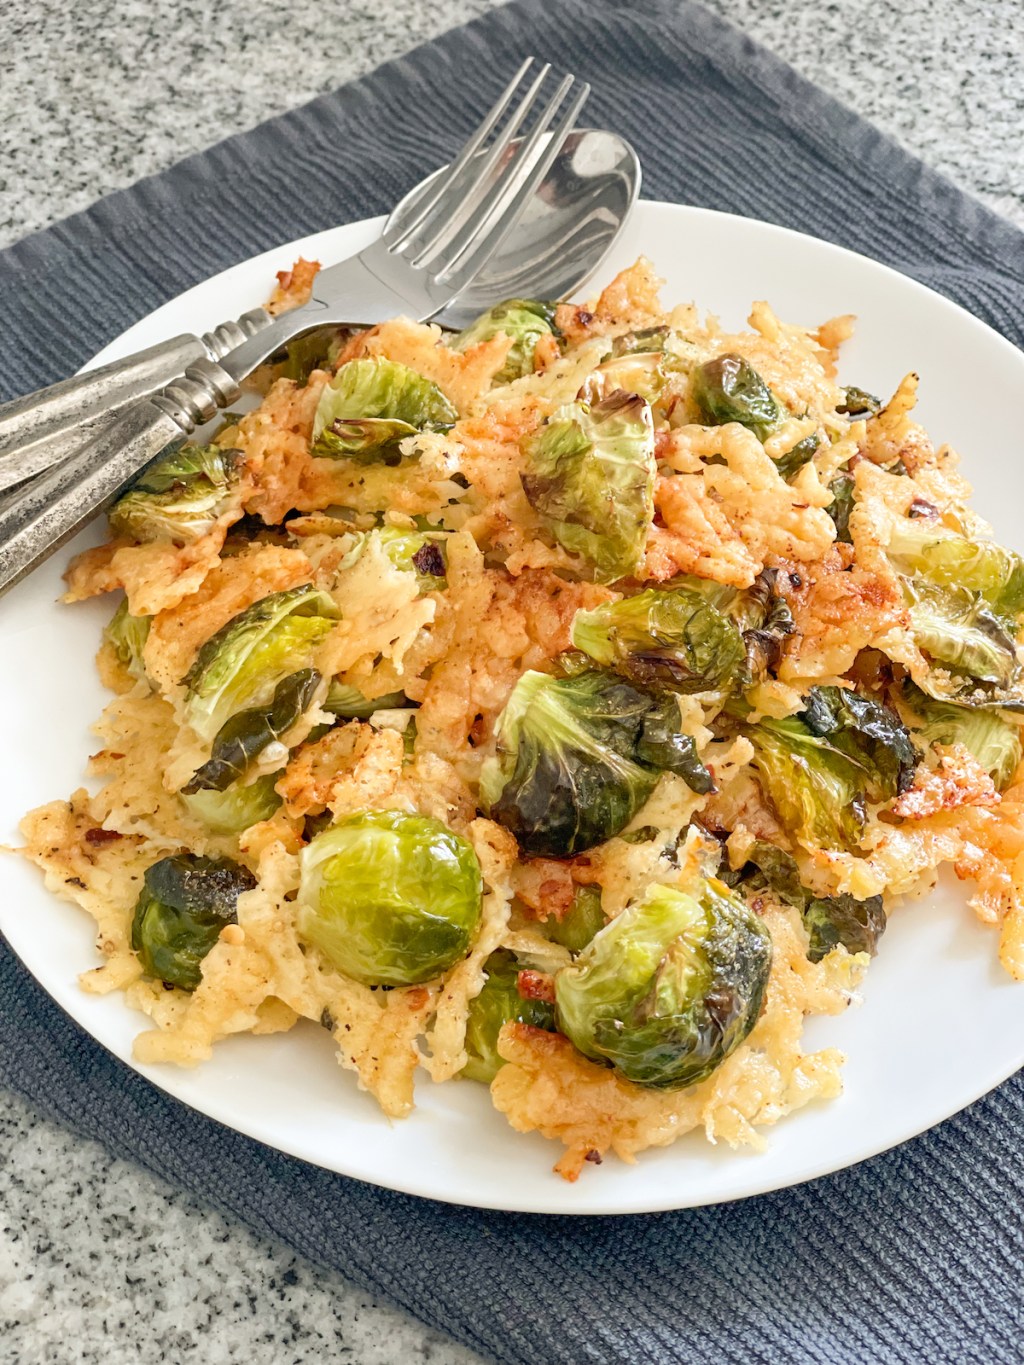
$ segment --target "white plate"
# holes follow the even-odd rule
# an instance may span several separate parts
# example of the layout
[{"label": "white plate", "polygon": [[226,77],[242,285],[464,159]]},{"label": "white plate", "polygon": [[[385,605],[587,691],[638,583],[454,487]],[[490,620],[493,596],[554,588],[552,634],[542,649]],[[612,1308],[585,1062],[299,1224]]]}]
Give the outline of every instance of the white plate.
[{"label": "white plate", "polygon": [[[694,1134],[627,1167],[612,1157],[570,1186],[550,1171],[562,1148],[535,1136],[515,1135],[476,1085],[418,1083],[417,1111],[405,1122],[390,1123],[334,1062],[329,1036],[311,1024],[269,1038],[239,1037],[218,1045],[213,1061],[193,1071],[135,1066],[148,1079],[192,1107],[275,1148],[344,1174],[419,1195],[476,1206],[551,1213],[624,1213],[678,1208],[746,1197],[835,1171],[904,1141],[968,1105],[1024,1064],[1024,986],[1012,984],[996,963],[996,935],[976,922],[955,884],[895,914],[867,979],[863,1006],[842,1017],[809,1021],[807,1046],[839,1046],[847,1055],[844,1097],[804,1109],[766,1132],[768,1148],[762,1155],[713,1147]],[[922,375],[920,416],[934,439],[958,447],[977,490],[976,505],[1006,544],[1024,549],[1018,511],[1024,503],[1024,438],[1020,423],[1006,421],[1024,389],[1024,355],[966,312],[916,283],[855,254],[777,227],[698,209],[641,202],[602,274],[605,279],[644,252],[666,278],[665,303],[693,300],[739,327],[754,299],[767,298],[785,320],[814,325],[840,312],[859,315],[857,335],[844,351],[843,378],[886,395],[910,368]],[[103,600],[69,608],[55,604],[66,552],[0,602],[5,667],[0,678],[0,713],[5,717],[6,755],[0,798],[1,839],[9,841],[23,812],[80,786],[91,743],[88,727],[106,701],[91,661],[111,605]],[[76,974],[97,962],[89,917],[45,893],[37,872],[17,858],[0,860],[0,929],[41,984],[92,1036],[131,1066],[131,1040],[146,1022],[116,995],[97,999],[78,990]],[[278,271],[301,253],[330,263],[370,242],[377,222],[339,227],[242,263],[158,309],[95,358],[102,362],[180,331],[202,331],[261,302]]]}]

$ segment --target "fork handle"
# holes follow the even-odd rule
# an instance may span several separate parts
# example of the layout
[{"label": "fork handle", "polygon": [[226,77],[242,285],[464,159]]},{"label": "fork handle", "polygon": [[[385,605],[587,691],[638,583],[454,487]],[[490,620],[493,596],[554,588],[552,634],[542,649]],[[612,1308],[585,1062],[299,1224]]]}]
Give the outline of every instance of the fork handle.
[{"label": "fork handle", "polygon": [[131,404],[122,414],[64,463],[31,482],[17,495],[4,500],[0,513],[0,596],[80,531],[97,512],[109,506],[144,467],[169,448],[179,447],[194,430],[239,395],[239,387],[217,363],[204,359],[189,367],[184,377],[150,397]]},{"label": "fork handle", "polygon": [[142,398],[184,374],[198,360],[217,359],[270,325],[271,316],[260,307],[201,336],[184,333],[150,348],[73,377],[0,406],[0,490],[13,487],[66,460],[128,403]]}]

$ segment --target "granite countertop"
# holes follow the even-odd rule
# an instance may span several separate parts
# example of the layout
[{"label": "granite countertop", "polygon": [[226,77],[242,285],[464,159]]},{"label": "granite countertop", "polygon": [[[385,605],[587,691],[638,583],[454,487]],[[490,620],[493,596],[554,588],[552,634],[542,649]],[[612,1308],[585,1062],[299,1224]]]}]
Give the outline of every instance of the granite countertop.
[{"label": "granite countertop", "polygon": [[[0,1361],[5,1365],[152,1365],[165,1361],[310,1363],[334,1358],[362,1365],[420,1361],[464,1365],[479,1359],[387,1305],[252,1234],[99,1148],[41,1120],[19,1098],[0,1094]],[[494,5],[494,0],[392,0],[389,5],[340,0],[327,7],[305,0],[222,0],[215,9],[196,0],[171,0],[159,7],[142,0],[77,0],[76,5],[0,10],[0,246],[195,150],[337,85]],[[706,0],[710,7],[738,24],[961,185],[1024,227],[1024,163],[1020,156],[1019,52],[1024,48],[1024,9],[1018,0]]]}]

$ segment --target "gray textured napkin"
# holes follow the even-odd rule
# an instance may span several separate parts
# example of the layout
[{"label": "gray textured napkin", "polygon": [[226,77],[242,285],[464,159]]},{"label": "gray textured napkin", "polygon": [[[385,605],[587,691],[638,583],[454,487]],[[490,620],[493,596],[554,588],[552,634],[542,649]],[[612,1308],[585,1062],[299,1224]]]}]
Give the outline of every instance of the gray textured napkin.
[{"label": "gray textured napkin", "polygon": [[[499,1361],[540,1365],[733,1361],[1020,1361],[1024,1312],[1024,1088],[1020,1076],[931,1133],[885,1155],[804,1187],[713,1209],[616,1219],[515,1216],[445,1207],[369,1187],[307,1166],[221,1128],[157,1091],[87,1038],[34,983],[7,947],[0,944],[0,1080],[64,1123],[409,1309],[423,1320]],[[527,0],[497,11],[354,84],[202,154],[0,254],[0,399],[64,376],[146,311],[235,261],[310,231],[384,211],[430,167],[450,155],[490,101],[498,74],[532,51],[593,81],[587,118],[626,134],[642,155],[647,195],[765,218],[866,252],[944,292],[1020,344],[1024,336],[1024,237],[719,20],[696,6],[658,1],[620,6],[603,0]]]}]

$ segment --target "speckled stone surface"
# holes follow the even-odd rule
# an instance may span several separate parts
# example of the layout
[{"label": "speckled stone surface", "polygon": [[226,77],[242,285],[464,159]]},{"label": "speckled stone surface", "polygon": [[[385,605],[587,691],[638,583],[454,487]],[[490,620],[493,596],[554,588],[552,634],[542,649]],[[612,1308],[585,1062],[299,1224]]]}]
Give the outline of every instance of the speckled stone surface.
[{"label": "speckled stone surface", "polygon": [[[253,1362],[289,1365],[338,1360],[367,1365],[428,1361],[441,1365],[468,1365],[477,1358],[339,1278],[314,1269],[103,1151],[39,1119],[16,1096],[0,1095],[0,1365],[155,1365],[159,1362]],[[247,128],[492,7],[495,0],[335,0],[327,6],[303,0],[167,0],[82,0],[31,7],[0,0],[0,243],[15,239],[232,132]],[[1024,226],[1024,170],[1019,52],[1024,48],[1024,5],[1015,0],[709,0],[709,6],[738,24],[964,187]]]}]

